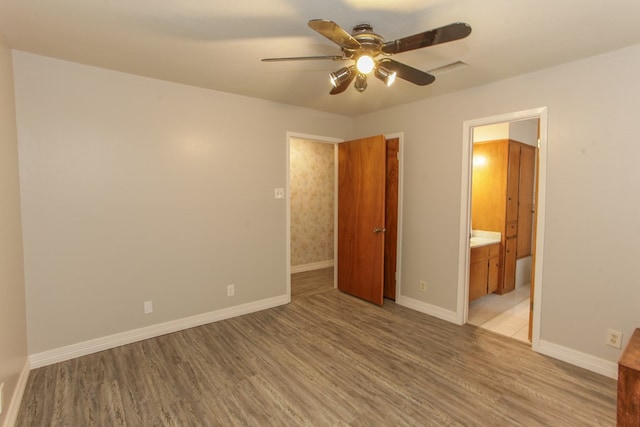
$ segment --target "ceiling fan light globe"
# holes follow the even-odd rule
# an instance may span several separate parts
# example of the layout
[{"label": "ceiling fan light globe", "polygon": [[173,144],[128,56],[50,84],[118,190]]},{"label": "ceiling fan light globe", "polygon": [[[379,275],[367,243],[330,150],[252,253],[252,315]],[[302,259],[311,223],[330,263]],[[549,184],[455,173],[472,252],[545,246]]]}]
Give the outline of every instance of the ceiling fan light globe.
[{"label": "ceiling fan light globe", "polygon": [[374,76],[380,80],[387,86],[391,86],[394,82],[396,78],[397,74],[395,71],[392,71],[385,67],[381,65],[375,68]]},{"label": "ceiling fan light globe", "polygon": [[368,55],[363,55],[358,58],[356,62],[356,66],[359,72],[363,74],[368,74],[374,69],[375,65],[375,63],[372,57]]},{"label": "ceiling fan light globe", "polygon": [[389,77],[387,82],[387,86],[390,86],[395,82],[397,75],[398,74],[394,71]]},{"label": "ceiling fan light globe", "polygon": [[358,73],[358,74],[355,79],[354,87],[357,91],[362,92],[367,88],[367,76],[364,74]]},{"label": "ceiling fan light globe", "polygon": [[333,87],[337,87],[342,83],[349,79],[351,75],[351,69],[346,67],[344,67],[334,72],[330,73],[330,81],[333,86]]}]

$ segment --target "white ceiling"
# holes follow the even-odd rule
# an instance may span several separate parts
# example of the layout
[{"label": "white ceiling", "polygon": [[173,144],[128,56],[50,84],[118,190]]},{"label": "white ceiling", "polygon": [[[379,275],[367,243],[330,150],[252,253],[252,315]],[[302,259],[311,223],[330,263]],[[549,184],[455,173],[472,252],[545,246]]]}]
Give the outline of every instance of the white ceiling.
[{"label": "white ceiling", "polygon": [[[0,31],[10,46],[20,50],[135,74],[352,116],[358,115],[525,73],[634,44],[640,43],[640,0],[632,0],[234,0],[0,0]],[[267,57],[323,55],[340,55],[339,47],[307,27],[307,21],[316,18],[333,20],[350,32],[354,25],[366,22],[388,41],[414,34],[454,22],[467,22],[474,31],[464,40],[395,55],[393,59],[426,71],[460,60],[468,64],[465,68],[438,75],[434,84],[422,87],[400,80],[389,88],[372,78],[365,92],[359,93],[352,88],[341,94],[331,96],[328,73],[341,67],[343,63],[328,61],[263,63],[259,59]]]}]

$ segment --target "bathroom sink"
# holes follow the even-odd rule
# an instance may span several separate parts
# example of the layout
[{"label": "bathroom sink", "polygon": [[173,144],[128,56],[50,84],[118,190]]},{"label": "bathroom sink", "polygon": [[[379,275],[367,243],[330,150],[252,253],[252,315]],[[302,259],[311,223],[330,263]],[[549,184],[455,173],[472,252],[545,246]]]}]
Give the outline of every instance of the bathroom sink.
[{"label": "bathroom sink", "polygon": [[472,248],[484,246],[501,242],[501,233],[497,232],[490,232],[478,231],[474,230],[470,239],[470,247]]}]

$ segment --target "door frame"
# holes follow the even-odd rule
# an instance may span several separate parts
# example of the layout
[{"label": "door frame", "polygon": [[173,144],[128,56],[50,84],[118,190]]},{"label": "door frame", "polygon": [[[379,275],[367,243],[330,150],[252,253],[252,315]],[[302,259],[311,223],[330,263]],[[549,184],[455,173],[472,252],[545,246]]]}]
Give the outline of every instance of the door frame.
[{"label": "door frame", "polygon": [[[291,138],[310,140],[321,143],[326,143],[334,145],[334,248],[337,248],[337,154],[337,144],[345,141],[343,139],[321,136],[289,131],[286,131],[286,143],[285,180],[286,222],[286,253],[285,257],[286,269],[286,289],[287,303],[291,302],[291,211],[290,188],[290,158]],[[334,249],[334,287],[337,287],[337,253]]]},{"label": "door frame", "polygon": [[[286,253],[285,257],[286,267],[286,289],[287,303],[291,302],[291,212],[290,189],[290,147],[292,138],[310,140],[321,143],[334,144],[334,248],[337,248],[338,230],[338,196],[337,192],[338,188],[338,149],[337,144],[346,141],[343,139],[309,134],[291,131],[286,131],[286,138],[285,185],[286,217]],[[398,215],[397,232],[398,232],[396,253],[397,257],[396,266],[396,301],[401,293],[401,265],[402,231],[403,193],[403,176],[404,134],[400,131],[399,133],[383,134],[385,139],[398,138],[399,142],[398,190]],[[334,249],[334,288],[337,288],[337,273],[338,257],[337,250]]]},{"label": "door frame", "polygon": [[471,231],[471,188],[473,141],[472,129],[478,126],[532,119],[538,119],[540,128],[538,147],[538,181],[535,226],[536,230],[535,263],[533,274],[535,280],[533,304],[532,349],[539,352],[540,344],[540,333],[543,280],[543,256],[545,227],[547,156],[548,132],[548,110],[546,106],[527,110],[514,112],[493,116],[463,121],[463,142],[461,193],[461,218],[460,227],[458,280],[457,321],[461,325],[467,323],[468,319],[469,268],[470,252],[469,238]]}]

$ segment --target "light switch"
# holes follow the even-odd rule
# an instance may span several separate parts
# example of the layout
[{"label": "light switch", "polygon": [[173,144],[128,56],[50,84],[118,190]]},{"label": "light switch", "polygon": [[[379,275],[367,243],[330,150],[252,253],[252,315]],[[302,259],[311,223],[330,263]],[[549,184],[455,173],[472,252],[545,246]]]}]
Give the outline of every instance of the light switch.
[{"label": "light switch", "polygon": [[274,189],[275,199],[283,199],[284,197],[284,189],[282,188],[276,188]]}]

